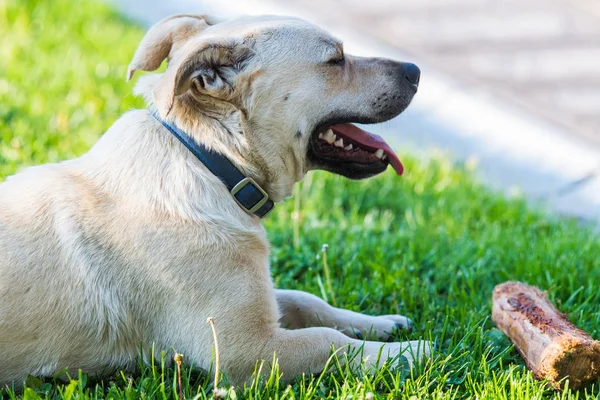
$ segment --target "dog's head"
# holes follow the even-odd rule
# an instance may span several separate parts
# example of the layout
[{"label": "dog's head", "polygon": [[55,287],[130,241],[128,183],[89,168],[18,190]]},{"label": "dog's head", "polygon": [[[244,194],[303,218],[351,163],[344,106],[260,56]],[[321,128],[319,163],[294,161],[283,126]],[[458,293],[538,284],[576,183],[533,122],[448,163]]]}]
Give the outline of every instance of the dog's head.
[{"label": "dog's head", "polygon": [[416,65],[377,58],[363,58],[345,54],[341,42],[317,27],[299,19],[284,17],[249,17],[213,24],[203,16],[177,15],[157,23],[145,36],[136,53],[129,69],[128,78],[137,70],[156,70],[167,57],[167,70],[146,89],[148,97],[162,117],[185,127],[195,126],[193,120],[215,120],[217,129],[204,129],[194,134],[195,139],[221,151],[240,164],[245,171],[264,187],[273,199],[278,200],[291,194],[292,186],[311,169],[324,169],[356,180],[382,173],[390,163],[398,174],[402,173],[402,164],[390,147],[379,137],[361,130],[351,123],[376,123],[386,121],[400,114],[409,104],[417,90],[420,72]]}]

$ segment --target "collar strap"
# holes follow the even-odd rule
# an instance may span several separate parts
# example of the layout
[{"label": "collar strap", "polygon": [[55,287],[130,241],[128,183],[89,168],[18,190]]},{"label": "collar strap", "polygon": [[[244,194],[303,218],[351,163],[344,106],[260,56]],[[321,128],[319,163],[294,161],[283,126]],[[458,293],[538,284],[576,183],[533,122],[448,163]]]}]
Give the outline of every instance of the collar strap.
[{"label": "collar strap", "polygon": [[230,192],[233,198],[242,209],[249,214],[253,214],[261,218],[267,215],[274,207],[274,202],[270,200],[267,193],[251,178],[246,176],[225,156],[217,153],[196,142],[187,134],[174,125],[167,122],[159,117],[156,112],[151,112],[154,117],[166,128],[195,156],[216,176],[222,181]]}]

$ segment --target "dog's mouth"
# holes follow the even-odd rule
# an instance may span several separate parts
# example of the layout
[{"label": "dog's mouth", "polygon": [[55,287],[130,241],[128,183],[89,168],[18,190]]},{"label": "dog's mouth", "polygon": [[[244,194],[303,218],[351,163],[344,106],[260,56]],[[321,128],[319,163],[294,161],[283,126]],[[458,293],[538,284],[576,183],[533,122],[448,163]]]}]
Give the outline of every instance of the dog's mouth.
[{"label": "dog's mouth", "polygon": [[313,156],[324,168],[340,174],[355,178],[371,176],[384,171],[390,164],[399,176],[404,170],[402,163],[396,154],[386,142],[379,136],[368,132],[350,123],[340,123],[331,126],[313,136],[310,148]]}]

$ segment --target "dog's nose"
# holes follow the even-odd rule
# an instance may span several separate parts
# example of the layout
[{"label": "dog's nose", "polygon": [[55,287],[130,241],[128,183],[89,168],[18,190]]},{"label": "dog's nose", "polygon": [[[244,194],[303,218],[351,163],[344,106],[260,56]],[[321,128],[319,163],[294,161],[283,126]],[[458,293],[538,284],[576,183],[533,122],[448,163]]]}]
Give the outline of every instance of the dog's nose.
[{"label": "dog's nose", "polygon": [[403,63],[403,70],[404,78],[416,88],[418,87],[420,78],[420,70],[415,64],[409,63]]}]

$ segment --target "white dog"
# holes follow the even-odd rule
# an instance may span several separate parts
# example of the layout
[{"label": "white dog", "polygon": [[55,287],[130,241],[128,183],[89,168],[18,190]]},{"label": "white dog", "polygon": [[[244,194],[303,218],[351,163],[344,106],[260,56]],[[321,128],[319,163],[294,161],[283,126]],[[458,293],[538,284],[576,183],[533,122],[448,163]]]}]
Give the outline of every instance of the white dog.
[{"label": "white dog", "polygon": [[285,380],[323,370],[332,346],[342,352],[363,350],[364,362],[374,365],[381,350],[383,358],[404,354],[409,360],[431,354],[428,342],[385,343],[359,340],[370,331],[385,340],[396,327],[408,328],[411,320],[397,315],[375,317],[335,308],[308,293],[274,289],[269,270],[269,245],[260,219],[278,202],[292,194],[292,188],[309,170],[322,169],[356,179],[377,175],[390,164],[400,175],[403,166],[384,140],[355,127],[351,122],[374,123],[391,119],[406,109],[418,87],[419,71],[416,66],[384,59],[356,57],[344,54],[342,44],[322,30],[302,20],[280,17],[251,17],[215,24],[198,15],[177,15],[156,23],[144,37],[129,68],[129,79],[136,70],[155,71],[168,58],[166,72],[142,77],[136,90],[147,98],[151,110],[135,110],[122,115],[87,154],[71,161],[29,168],[0,184],[0,384],[21,384],[28,374],[47,377],[63,369],[99,374],[133,365],[141,349],[177,349],[189,363],[208,369],[212,360],[212,336],[206,317],[213,317],[217,326],[223,369],[233,383],[249,379],[258,360],[271,361],[275,352]]}]

